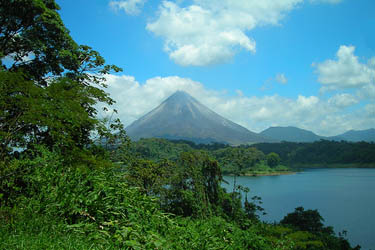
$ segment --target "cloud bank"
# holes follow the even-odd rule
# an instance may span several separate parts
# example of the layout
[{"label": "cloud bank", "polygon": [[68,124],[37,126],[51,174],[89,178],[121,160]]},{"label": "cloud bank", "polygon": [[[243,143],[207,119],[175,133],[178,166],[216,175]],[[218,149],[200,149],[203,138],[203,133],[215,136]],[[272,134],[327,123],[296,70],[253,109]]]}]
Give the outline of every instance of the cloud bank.
[{"label": "cloud bank", "polygon": [[176,76],[164,77],[154,77],[141,84],[133,76],[123,76],[109,75],[107,82],[109,86],[107,90],[117,102],[114,107],[119,111],[119,116],[126,126],[137,119],[149,112],[177,90],[183,90],[190,94],[202,103],[219,114],[255,132],[259,132],[271,126],[295,126],[313,131],[321,135],[335,135],[351,129],[367,129],[375,125],[374,104],[359,107],[352,111],[347,113],[346,108],[358,103],[356,97],[346,94],[338,94],[328,99],[316,96],[306,96],[300,95],[296,98],[287,98],[276,95],[259,97],[251,96],[245,96],[239,89],[236,95],[228,95],[227,93],[208,89],[201,83],[190,79]]}]

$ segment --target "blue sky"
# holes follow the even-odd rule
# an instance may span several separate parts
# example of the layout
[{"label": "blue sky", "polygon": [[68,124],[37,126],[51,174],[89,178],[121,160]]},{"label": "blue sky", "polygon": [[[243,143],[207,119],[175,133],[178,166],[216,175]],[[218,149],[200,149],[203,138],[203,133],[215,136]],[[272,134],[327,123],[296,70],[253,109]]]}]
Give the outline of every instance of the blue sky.
[{"label": "blue sky", "polygon": [[221,115],[238,123],[255,132],[259,132],[271,126],[295,126],[310,130],[321,135],[335,135],[351,129],[359,130],[375,127],[375,14],[375,0],[365,0],[191,0],[156,1],[146,0],[102,0],[98,1],[80,0],[56,0],[61,8],[60,15],[77,43],[89,45],[102,54],[107,62],[123,68],[123,73],[108,76],[108,91],[117,102],[115,106],[125,126],[148,112],[176,90],[184,90]]}]

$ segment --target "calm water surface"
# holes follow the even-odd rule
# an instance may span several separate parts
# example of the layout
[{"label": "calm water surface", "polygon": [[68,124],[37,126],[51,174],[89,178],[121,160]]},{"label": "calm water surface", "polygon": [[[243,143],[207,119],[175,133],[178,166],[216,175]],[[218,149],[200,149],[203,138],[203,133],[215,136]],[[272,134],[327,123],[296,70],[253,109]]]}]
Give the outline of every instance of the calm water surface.
[{"label": "calm water surface", "polygon": [[[325,224],[333,226],[336,232],[341,232],[343,229],[348,231],[347,237],[353,246],[360,244],[363,249],[370,249],[375,250],[375,169],[314,169],[291,175],[252,177],[237,177],[237,184],[250,188],[249,198],[255,195],[262,197],[264,208],[268,214],[260,218],[268,222],[280,221],[287,213],[293,212],[295,207],[302,206],[306,209],[317,209],[325,220]],[[230,192],[233,187],[233,177],[225,176],[224,179],[229,182],[229,185],[223,184]]]}]

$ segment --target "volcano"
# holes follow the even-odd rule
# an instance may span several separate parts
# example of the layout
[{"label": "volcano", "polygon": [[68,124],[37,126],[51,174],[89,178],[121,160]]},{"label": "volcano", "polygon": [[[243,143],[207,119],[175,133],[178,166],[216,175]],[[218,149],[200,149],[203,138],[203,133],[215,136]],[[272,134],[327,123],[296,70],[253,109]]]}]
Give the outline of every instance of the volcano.
[{"label": "volcano", "polygon": [[211,143],[215,142],[236,145],[268,141],[267,139],[219,115],[202,104],[187,93],[183,91],[177,91],[154,109],[128,126],[126,130],[131,139],[136,140],[143,138],[153,138],[180,139],[192,141],[196,143]]}]

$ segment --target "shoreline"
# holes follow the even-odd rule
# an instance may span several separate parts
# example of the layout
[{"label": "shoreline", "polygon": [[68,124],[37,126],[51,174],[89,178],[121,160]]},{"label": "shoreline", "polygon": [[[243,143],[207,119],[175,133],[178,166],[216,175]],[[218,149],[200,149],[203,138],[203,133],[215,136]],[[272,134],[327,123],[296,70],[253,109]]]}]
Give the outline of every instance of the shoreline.
[{"label": "shoreline", "polygon": [[295,174],[298,172],[288,171],[284,171],[282,172],[278,172],[262,173],[247,173],[240,176],[244,176],[251,177],[266,176],[272,176],[289,175]]},{"label": "shoreline", "polygon": [[[296,171],[279,171],[281,172],[277,172],[261,173],[253,173],[251,172],[239,175],[238,176],[254,177],[265,176],[274,176],[287,175],[291,175],[299,173]],[[228,176],[234,176],[234,174],[225,174]]]},{"label": "shoreline", "polygon": [[303,169],[317,169],[322,168],[326,169],[339,168],[343,169],[345,168],[349,168],[368,169],[375,168],[375,164],[352,164],[348,163],[350,164],[298,164],[292,165],[292,168]]}]

